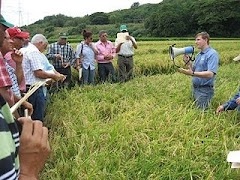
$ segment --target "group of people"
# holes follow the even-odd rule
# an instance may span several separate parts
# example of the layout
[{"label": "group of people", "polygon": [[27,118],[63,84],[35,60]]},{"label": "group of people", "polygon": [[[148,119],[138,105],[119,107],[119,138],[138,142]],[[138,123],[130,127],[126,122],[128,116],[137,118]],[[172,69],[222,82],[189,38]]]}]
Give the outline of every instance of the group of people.
[{"label": "group of people", "polygon": [[[48,140],[48,130],[43,124],[47,94],[47,90],[44,84],[50,79],[53,86],[58,85],[65,87],[71,83],[71,67],[75,64],[77,69],[82,69],[82,82],[84,85],[89,84],[94,84],[95,74],[95,60],[98,65],[98,73],[102,83],[107,82],[109,74],[112,82],[116,82],[116,74],[112,63],[114,58],[118,53],[118,62],[120,70],[120,77],[122,82],[128,81],[132,78],[133,68],[133,60],[134,50],[137,46],[135,39],[127,34],[124,41],[114,45],[107,38],[107,32],[103,30],[99,32],[99,40],[95,45],[93,42],[92,32],[84,30],[83,35],[84,41],[79,43],[75,52],[72,47],[67,41],[67,33],[59,33],[59,40],[48,47],[48,41],[44,35],[40,34],[34,35],[31,40],[28,32],[21,31],[21,29],[6,21],[2,15],[0,15],[0,131],[2,135],[0,139],[0,179],[38,179],[38,175],[44,164],[50,152],[50,148]],[[29,96],[28,100],[23,102],[21,107],[12,114],[11,109],[28,91],[33,89],[38,82],[45,82]],[[120,27],[122,33],[127,32],[126,24]],[[47,49],[47,54],[43,54]]]},{"label": "group of people", "polygon": [[[42,122],[38,120],[33,121],[30,117],[20,117],[20,113],[16,112],[13,117],[9,107],[21,98],[20,90],[25,89],[25,80],[27,83],[27,78],[23,78],[24,74],[22,66],[23,66],[23,52],[18,49],[22,48],[24,41],[29,34],[20,30],[19,28],[11,28],[14,26],[9,23],[0,14],[0,131],[1,135],[0,140],[0,179],[11,179],[34,180],[38,179],[39,173],[43,167],[47,158],[48,158],[50,152],[50,148],[48,140],[48,129],[44,127]],[[24,103],[25,108],[29,109],[29,115],[33,114],[33,109],[31,103],[25,102]],[[21,129],[21,132],[18,130]]]},{"label": "group of people", "polygon": [[[55,83],[59,82],[61,86],[68,86],[71,81],[71,66],[75,65],[78,70],[82,69],[82,84],[94,84],[95,74],[95,61],[97,62],[100,81],[104,83],[110,78],[111,82],[116,82],[116,74],[113,64],[113,60],[117,55],[117,61],[120,81],[124,82],[132,79],[134,47],[137,48],[136,40],[128,34],[126,25],[120,26],[120,33],[125,33],[123,42],[116,39],[115,44],[107,39],[107,33],[104,29],[99,32],[99,41],[94,44],[92,32],[83,30],[83,41],[78,44],[75,52],[73,48],[67,41],[67,33],[60,33],[58,42],[51,43],[47,51],[48,42],[45,36],[41,34],[37,34],[33,36],[30,43],[30,33],[22,31],[18,28],[7,22],[1,14],[0,19],[0,124],[0,131],[2,135],[0,139],[0,179],[37,179],[39,172],[43,166],[49,154],[50,150],[48,139],[48,129],[42,125],[46,101],[46,89],[43,85],[35,91],[23,104],[23,109],[28,109],[28,115],[32,117],[22,117],[24,112],[20,109],[12,115],[9,109],[36,83],[48,79],[52,79]],[[189,59],[189,56],[184,55],[184,61],[187,68],[179,68],[179,72],[192,77],[193,96],[197,107],[201,109],[207,109],[214,94],[214,84],[219,64],[219,54],[209,45],[210,35],[204,31],[196,35],[196,45],[200,50],[193,65]],[[238,92],[233,99],[218,107],[216,111],[218,113],[225,110],[240,109],[240,93]],[[21,136],[19,136],[19,128],[21,128]],[[42,53],[47,50],[46,55]]]},{"label": "group of people", "polygon": [[[113,83],[117,81],[116,72],[113,65],[113,61],[117,54],[118,60],[119,78],[121,82],[129,81],[132,77],[133,71],[133,62],[134,48],[137,49],[137,44],[135,38],[127,34],[125,41],[119,43],[115,42],[115,46],[111,41],[108,40],[108,33],[104,30],[99,31],[99,40],[95,43],[93,43],[93,35],[91,31],[83,30],[83,38],[84,40],[77,45],[76,52],[73,48],[67,41],[67,33],[60,33],[59,40],[49,46],[46,56],[52,63],[56,70],[60,73],[64,74],[66,77],[65,83],[69,85],[71,81],[71,66],[74,66],[80,71],[82,79],[81,80],[83,85],[90,84],[95,85],[96,63],[97,61],[98,73],[101,82],[103,83],[110,79],[110,82]],[[126,25],[121,25],[120,30],[121,33],[127,32],[127,28]]]}]

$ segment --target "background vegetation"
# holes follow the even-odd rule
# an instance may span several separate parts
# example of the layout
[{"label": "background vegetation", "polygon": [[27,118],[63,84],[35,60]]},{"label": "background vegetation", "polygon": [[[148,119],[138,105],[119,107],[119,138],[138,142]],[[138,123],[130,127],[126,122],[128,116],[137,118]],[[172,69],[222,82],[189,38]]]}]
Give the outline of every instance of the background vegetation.
[{"label": "background vegetation", "polygon": [[118,10],[108,13],[98,12],[82,17],[70,17],[60,14],[52,16],[48,16],[28,26],[23,27],[23,29],[30,31],[33,35],[37,33],[41,33],[47,36],[50,40],[52,39],[56,40],[57,36],[60,31],[68,32],[70,36],[70,39],[81,39],[81,33],[84,28],[91,30],[97,37],[98,32],[103,29],[107,30],[109,35],[114,38],[121,24],[127,24],[130,32],[135,37],[191,37],[200,31],[207,31],[213,37],[240,37],[240,11],[239,0],[179,0],[164,0],[158,4],[147,4],[141,5],[137,2],[133,3],[130,9]]},{"label": "background vegetation", "polygon": [[[191,98],[191,78],[177,72],[177,69],[173,67],[168,55],[168,46],[174,43],[179,47],[191,45],[194,41],[180,41],[138,42],[139,47],[134,57],[135,63],[135,79],[126,83],[107,84],[81,87],[76,86],[70,90],[63,90],[53,96],[47,110],[47,124],[50,128],[50,137],[52,152],[51,156],[40,179],[62,180],[83,179],[157,179],[171,180],[198,179],[239,179],[239,171],[235,169],[230,169],[230,164],[225,161],[229,150],[236,150],[240,148],[239,143],[239,116],[236,111],[226,112],[219,115],[214,114],[216,107],[227,100],[238,91],[239,83],[235,76],[239,73],[240,63],[231,61],[239,52],[239,41],[235,40],[219,41],[215,40],[210,43],[220,53],[221,63],[216,82],[215,95],[210,109],[206,112],[196,111]],[[179,56],[176,61],[182,60]]]}]

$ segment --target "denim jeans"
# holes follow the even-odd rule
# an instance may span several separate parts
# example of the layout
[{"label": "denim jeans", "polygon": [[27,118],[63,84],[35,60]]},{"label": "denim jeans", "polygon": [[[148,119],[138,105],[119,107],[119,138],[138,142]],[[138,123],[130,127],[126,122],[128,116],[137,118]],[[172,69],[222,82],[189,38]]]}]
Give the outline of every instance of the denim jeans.
[{"label": "denim jeans", "polygon": [[110,62],[108,63],[98,63],[98,72],[100,79],[101,82],[105,82],[107,79],[109,74],[110,74],[111,80],[111,82],[115,82],[116,80],[116,78],[114,68],[112,63]]},{"label": "denim jeans", "polygon": [[44,97],[43,87],[41,87],[35,91],[29,98],[28,100],[30,104],[31,103],[33,107],[33,112],[32,116],[31,116],[33,120],[38,120],[42,121],[44,120],[44,116],[46,100],[45,95]]},{"label": "denim jeans", "polygon": [[195,102],[196,106],[200,109],[204,110],[208,108],[211,100],[214,94],[214,90],[213,87],[202,87],[194,88],[193,86],[193,95]]},{"label": "denim jeans", "polygon": [[96,69],[92,70],[91,71],[90,66],[88,69],[82,68],[82,84],[85,85],[90,84],[94,85],[95,70]]}]

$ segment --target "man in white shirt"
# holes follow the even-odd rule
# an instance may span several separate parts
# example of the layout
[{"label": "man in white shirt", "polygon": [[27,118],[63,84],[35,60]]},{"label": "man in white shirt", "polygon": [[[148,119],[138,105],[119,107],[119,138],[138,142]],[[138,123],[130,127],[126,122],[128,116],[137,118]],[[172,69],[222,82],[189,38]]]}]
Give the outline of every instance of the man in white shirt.
[{"label": "man in white shirt", "polygon": [[[118,39],[116,39],[115,44],[116,49],[116,53],[118,53],[118,59],[119,77],[121,82],[124,82],[129,80],[132,78],[133,68],[134,67],[133,62],[134,48],[137,49],[137,46],[136,41],[133,36],[126,35],[126,41],[124,42],[119,42]],[[126,25],[121,25],[120,29],[121,33],[125,33],[127,32],[127,28]]]},{"label": "man in white shirt", "polygon": [[[51,78],[56,81],[60,80],[62,78],[59,74],[49,73],[44,70],[43,58],[42,53],[46,48],[48,44],[48,42],[46,38],[41,34],[37,34],[32,38],[31,42],[33,45],[27,47],[29,47],[24,54],[24,58],[22,63],[24,72],[24,75],[26,83],[27,89],[32,85],[42,80],[43,79]],[[44,117],[44,113],[46,100],[44,94],[43,87],[41,87],[36,91],[29,97],[29,101],[33,106],[34,112],[33,110],[32,119],[37,119],[43,121]]]}]

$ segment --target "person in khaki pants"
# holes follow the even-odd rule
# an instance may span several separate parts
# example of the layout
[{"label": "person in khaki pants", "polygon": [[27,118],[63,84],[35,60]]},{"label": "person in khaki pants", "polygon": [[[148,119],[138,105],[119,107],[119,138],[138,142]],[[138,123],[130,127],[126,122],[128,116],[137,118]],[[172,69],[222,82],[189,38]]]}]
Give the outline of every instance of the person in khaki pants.
[{"label": "person in khaki pants", "polygon": [[137,49],[136,39],[128,34],[128,31],[126,25],[121,25],[120,28],[120,32],[125,34],[126,35],[125,38],[127,40],[122,41],[118,41],[118,38],[116,39],[115,44],[116,49],[116,53],[118,53],[118,59],[119,77],[121,82],[125,82],[131,79],[132,77],[134,64],[133,63],[134,48]]}]

